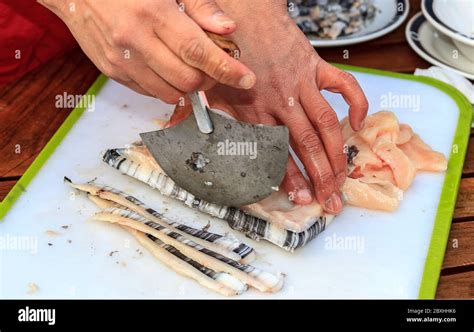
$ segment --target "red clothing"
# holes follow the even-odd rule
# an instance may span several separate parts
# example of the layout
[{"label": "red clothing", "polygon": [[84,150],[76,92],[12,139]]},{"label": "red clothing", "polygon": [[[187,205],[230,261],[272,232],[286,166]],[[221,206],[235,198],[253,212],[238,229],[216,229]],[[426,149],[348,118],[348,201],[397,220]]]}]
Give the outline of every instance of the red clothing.
[{"label": "red clothing", "polygon": [[78,45],[64,23],[53,13],[46,8],[39,4],[34,0],[0,0],[0,85],[16,79],[43,63],[76,47]]}]

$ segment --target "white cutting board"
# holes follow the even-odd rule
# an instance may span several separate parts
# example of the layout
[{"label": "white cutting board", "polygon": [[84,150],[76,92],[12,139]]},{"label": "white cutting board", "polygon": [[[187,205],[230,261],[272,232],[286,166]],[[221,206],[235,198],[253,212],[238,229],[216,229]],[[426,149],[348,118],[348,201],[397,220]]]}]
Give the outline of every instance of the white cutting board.
[{"label": "white cutting board", "polygon": [[[177,275],[157,261],[128,234],[116,226],[89,220],[97,208],[83,196],[74,196],[70,188],[63,183],[64,174],[77,182],[89,181],[93,178],[134,195],[159,211],[166,207],[179,220],[195,227],[203,227],[210,219],[213,232],[231,232],[255,248],[259,257],[254,264],[268,270],[284,272],[287,276],[283,290],[275,294],[262,294],[252,289],[240,297],[253,298],[417,298],[441,190],[445,174],[419,174],[396,212],[390,214],[349,207],[322,233],[307,246],[293,253],[289,253],[267,242],[255,242],[230,229],[225,222],[194,211],[160,195],[143,184],[127,177],[100,161],[100,152],[108,148],[121,147],[138,139],[138,133],[159,128],[153,120],[167,118],[173,108],[158,101],[136,94],[109,79],[95,100],[95,111],[84,113],[37,175],[0,225],[0,236],[11,241],[32,238],[20,249],[14,250],[10,241],[10,250],[0,250],[0,298],[211,298],[220,297],[191,280]],[[370,103],[370,114],[381,109],[382,94],[387,97],[415,95],[419,100],[420,110],[397,106],[393,98],[391,107],[402,123],[408,123],[433,148],[449,156],[459,115],[458,107],[450,97],[434,87],[413,81],[362,73],[354,73],[366,93]],[[346,115],[347,107],[339,95],[324,94],[341,118]],[[40,287],[35,294],[27,294],[27,285],[32,282]],[[62,234],[54,237],[46,235],[48,229]],[[109,256],[110,251],[119,251]]]}]

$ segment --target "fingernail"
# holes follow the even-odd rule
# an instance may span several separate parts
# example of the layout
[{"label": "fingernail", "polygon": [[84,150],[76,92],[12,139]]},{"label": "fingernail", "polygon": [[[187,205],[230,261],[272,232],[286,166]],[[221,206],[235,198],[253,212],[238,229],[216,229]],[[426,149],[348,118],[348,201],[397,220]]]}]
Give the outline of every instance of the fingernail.
[{"label": "fingernail", "polygon": [[335,214],[339,213],[342,208],[342,201],[340,197],[336,193],[332,193],[330,197],[326,200],[325,204],[325,208],[326,212]]},{"label": "fingernail", "polygon": [[249,89],[253,87],[255,83],[255,79],[253,75],[249,74],[246,74],[241,78],[239,82],[239,86],[244,89]]},{"label": "fingernail", "polygon": [[313,199],[311,191],[307,189],[301,189],[303,190],[298,190],[296,194],[298,203],[303,204],[307,204],[311,203]]},{"label": "fingernail", "polygon": [[235,26],[235,22],[224,14],[223,12],[218,12],[213,15],[213,17],[214,21],[221,26],[227,29],[229,29]]}]

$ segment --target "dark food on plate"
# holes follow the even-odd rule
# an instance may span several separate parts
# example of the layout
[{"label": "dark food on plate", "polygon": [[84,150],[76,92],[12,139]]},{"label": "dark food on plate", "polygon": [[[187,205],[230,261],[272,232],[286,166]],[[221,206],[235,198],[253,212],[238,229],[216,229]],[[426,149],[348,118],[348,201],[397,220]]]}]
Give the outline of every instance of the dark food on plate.
[{"label": "dark food on plate", "polygon": [[290,15],[295,21],[300,29],[305,33],[312,36],[323,39],[335,39],[339,37],[351,35],[361,30],[367,22],[373,19],[376,13],[376,7],[372,4],[372,0],[288,0],[288,10]]}]

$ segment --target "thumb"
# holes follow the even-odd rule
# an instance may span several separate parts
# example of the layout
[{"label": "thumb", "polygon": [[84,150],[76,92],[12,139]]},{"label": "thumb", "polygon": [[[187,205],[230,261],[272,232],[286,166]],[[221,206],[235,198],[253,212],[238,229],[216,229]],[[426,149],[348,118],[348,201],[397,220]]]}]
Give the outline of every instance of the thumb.
[{"label": "thumb", "polygon": [[218,34],[229,34],[235,31],[236,25],[234,21],[223,12],[214,0],[182,0],[182,5],[180,5],[184,10],[202,29]]}]

